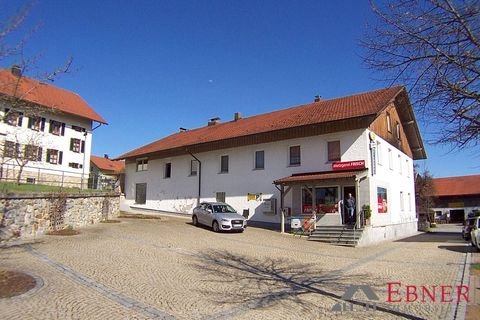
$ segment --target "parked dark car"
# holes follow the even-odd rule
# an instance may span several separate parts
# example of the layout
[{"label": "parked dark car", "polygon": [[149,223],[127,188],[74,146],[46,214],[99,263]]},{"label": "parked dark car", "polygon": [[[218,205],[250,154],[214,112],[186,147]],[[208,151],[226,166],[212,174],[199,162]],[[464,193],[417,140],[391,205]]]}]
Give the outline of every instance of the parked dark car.
[{"label": "parked dark car", "polygon": [[201,205],[193,209],[192,222],[196,227],[199,223],[200,224],[210,227],[216,232],[223,231],[234,231],[243,232],[247,225],[247,220],[242,215],[238,214],[234,208],[227,204],[222,202],[205,202],[200,204]]}]

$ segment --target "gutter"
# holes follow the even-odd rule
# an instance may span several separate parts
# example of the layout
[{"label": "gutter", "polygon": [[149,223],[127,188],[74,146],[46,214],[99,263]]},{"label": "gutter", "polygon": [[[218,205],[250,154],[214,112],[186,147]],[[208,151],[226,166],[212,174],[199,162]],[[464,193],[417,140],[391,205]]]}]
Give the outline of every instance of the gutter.
[{"label": "gutter", "polygon": [[188,150],[185,150],[199,163],[198,170],[198,189],[197,202],[197,206],[201,205],[200,204],[201,198],[201,182],[202,172],[201,167],[202,169],[202,164],[200,160]]}]

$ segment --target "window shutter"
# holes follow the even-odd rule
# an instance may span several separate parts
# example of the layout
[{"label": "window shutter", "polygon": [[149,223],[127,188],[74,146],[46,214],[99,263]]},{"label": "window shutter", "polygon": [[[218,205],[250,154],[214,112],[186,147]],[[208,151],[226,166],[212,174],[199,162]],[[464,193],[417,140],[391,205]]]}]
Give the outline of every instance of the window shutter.
[{"label": "window shutter", "polygon": [[70,143],[70,151],[73,151],[73,148],[74,140],[75,139],[71,138]]},{"label": "window shutter", "polygon": [[84,153],[85,151],[85,141],[82,140],[81,143],[81,153]]},{"label": "window shutter", "polygon": [[60,164],[62,164],[63,152],[64,151],[59,151],[58,164],[62,165]]},{"label": "window shutter", "polygon": [[22,126],[23,114],[24,113],[19,113],[18,116],[18,126],[20,127]]},{"label": "window shutter", "polygon": [[28,117],[28,128],[32,128],[32,117]]},{"label": "window shutter", "polygon": [[53,125],[53,120],[50,120],[49,123],[49,133],[52,133],[53,127],[52,123]]},{"label": "window shutter", "polygon": [[61,134],[63,137],[65,134],[65,123],[62,123]]},{"label": "window shutter", "polygon": [[42,161],[42,155],[43,151],[42,147],[39,147],[37,153],[38,151],[37,157],[37,161]]},{"label": "window shutter", "polygon": [[46,161],[49,163],[50,163],[51,157],[51,149],[47,149],[46,157]]},{"label": "window shutter", "polygon": [[45,124],[46,120],[47,119],[43,118],[41,120],[41,126],[40,130],[43,132],[45,129]]}]

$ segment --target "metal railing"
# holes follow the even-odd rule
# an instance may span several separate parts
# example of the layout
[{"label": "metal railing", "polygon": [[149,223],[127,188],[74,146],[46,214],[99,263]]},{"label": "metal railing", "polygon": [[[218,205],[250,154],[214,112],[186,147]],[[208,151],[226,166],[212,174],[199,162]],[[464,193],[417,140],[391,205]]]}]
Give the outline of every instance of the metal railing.
[{"label": "metal railing", "polygon": [[28,166],[21,167],[15,164],[9,163],[4,163],[0,165],[0,192],[7,192],[25,191],[38,192],[50,192],[67,190],[70,192],[103,191],[118,191],[119,185],[117,180],[110,180],[98,174],[83,174],[79,172],[38,167]]}]

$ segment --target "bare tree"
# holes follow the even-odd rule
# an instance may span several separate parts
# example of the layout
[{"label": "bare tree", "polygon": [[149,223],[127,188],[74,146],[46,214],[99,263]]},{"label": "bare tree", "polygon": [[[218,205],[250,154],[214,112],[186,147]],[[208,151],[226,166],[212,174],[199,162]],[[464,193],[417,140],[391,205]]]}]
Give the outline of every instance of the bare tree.
[{"label": "bare tree", "polygon": [[370,5],[377,18],[377,24],[370,27],[361,44],[366,48],[365,62],[372,70],[379,71],[383,78],[390,85],[401,83],[406,85],[415,107],[426,124],[430,124],[434,129],[429,128],[434,138],[429,142],[446,144],[456,148],[477,148],[480,144],[480,0],[387,0],[385,5],[378,6],[370,0]]},{"label": "bare tree", "polygon": [[424,216],[428,222],[433,223],[435,220],[434,213],[432,209],[434,205],[434,196],[433,198],[434,191],[433,178],[428,170],[424,170],[422,173],[418,172],[418,166],[415,166],[415,191],[416,211],[418,214]]}]

